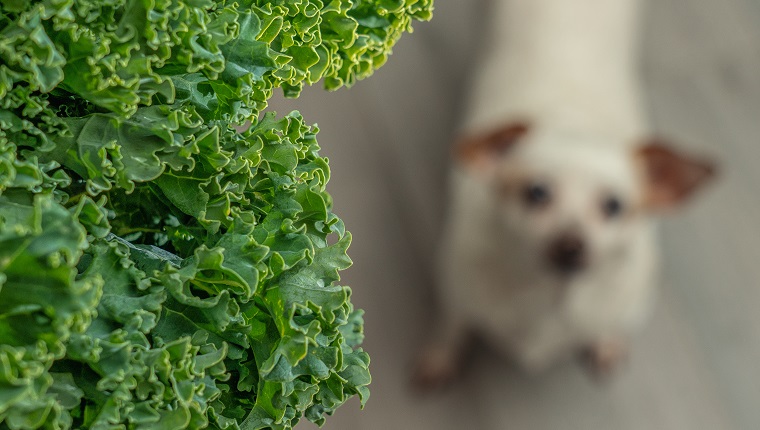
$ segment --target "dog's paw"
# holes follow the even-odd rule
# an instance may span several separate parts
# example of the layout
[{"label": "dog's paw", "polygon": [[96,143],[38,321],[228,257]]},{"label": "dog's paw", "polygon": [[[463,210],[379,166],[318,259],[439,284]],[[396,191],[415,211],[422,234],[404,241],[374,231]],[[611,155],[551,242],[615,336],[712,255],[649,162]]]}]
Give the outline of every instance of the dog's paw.
[{"label": "dog's paw", "polygon": [[612,376],[628,359],[628,346],[624,341],[618,340],[607,340],[598,342],[591,345],[584,350],[582,357],[588,369],[594,377],[601,380],[605,380]]},{"label": "dog's paw", "polygon": [[459,358],[456,353],[448,348],[442,347],[429,347],[423,351],[416,361],[413,368],[411,380],[412,388],[419,392],[424,392],[444,388],[457,378],[461,370],[461,364]]}]

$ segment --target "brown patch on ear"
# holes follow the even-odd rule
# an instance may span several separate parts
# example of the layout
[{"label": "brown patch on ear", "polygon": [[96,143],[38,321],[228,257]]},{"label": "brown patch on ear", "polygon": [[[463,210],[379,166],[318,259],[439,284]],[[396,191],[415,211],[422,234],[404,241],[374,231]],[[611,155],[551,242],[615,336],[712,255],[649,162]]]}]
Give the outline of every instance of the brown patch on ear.
[{"label": "brown patch on ear", "polygon": [[525,135],[529,131],[529,126],[523,122],[515,122],[486,134],[462,138],[455,147],[454,154],[455,159],[466,165],[483,167],[491,161],[497,159],[505,153]]},{"label": "brown patch on ear", "polygon": [[716,168],[712,162],[683,155],[657,141],[652,141],[639,148],[636,155],[642,161],[646,191],[645,196],[645,205],[651,209],[666,209],[674,207],[684,202],[699,188],[715,175]]}]

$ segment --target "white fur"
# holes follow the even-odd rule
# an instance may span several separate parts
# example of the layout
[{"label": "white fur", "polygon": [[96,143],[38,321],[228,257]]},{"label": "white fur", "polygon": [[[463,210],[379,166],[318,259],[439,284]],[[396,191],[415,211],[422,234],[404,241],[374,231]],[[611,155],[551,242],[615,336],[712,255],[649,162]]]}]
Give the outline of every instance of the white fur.
[{"label": "white fur", "polygon": [[[431,352],[453,360],[466,329],[476,329],[528,369],[541,369],[582,347],[623,339],[641,323],[648,311],[655,283],[657,255],[653,221],[640,212],[618,221],[601,220],[596,214],[598,194],[608,190],[622,196],[632,212],[642,199],[639,173],[632,157],[633,146],[648,134],[639,96],[637,51],[639,2],[635,0],[495,0],[483,59],[476,71],[462,134],[474,136],[515,121],[526,121],[531,127],[526,137],[488,173],[457,167],[452,179],[450,211],[438,271],[444,318]],[[551,236],[568,229],[580,230],[588,240],[592,253],[588,269],[565,278],[547,270],[539,255]],[[499,200],[493,188],[494,178],[516,174],[549,178],[556,184],[558,201],[542,213],[527,212],[518,202]]]},{"label": "white fur", "polygon": [[640,138],[645,126],[639,99],[637,50],[639,21],[639,0],[494,0],[481,61],[473,80],[467,118],[464,122],[464,132],[474,132],[500,125],[508,118],[530,118],[559,125],[578,126],[584,130]]}]

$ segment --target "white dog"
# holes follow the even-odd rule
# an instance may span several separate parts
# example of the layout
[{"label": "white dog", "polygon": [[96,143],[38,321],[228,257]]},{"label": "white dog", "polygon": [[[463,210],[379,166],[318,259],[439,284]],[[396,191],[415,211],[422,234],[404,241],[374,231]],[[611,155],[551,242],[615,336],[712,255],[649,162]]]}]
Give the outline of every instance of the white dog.
[{"label": "white dog", "polygon": [[657,280],[658,256],[653,215],[680,204],[713,174],[711,164],[679,154],[650,138],[640,100],[637,56],[639,0],[495,0],[484,58],[476,72],[452,179],[450,210],[438,268],[442,317],[437,334],[423,354],[416,373],[417,383],[432,384],[448,379],[456,372],[467,335],[476,332],[528,370],[540,370],[573,352],[586,351],[596,369],[607,370],[623,355],[627,336],[645,319]]}]

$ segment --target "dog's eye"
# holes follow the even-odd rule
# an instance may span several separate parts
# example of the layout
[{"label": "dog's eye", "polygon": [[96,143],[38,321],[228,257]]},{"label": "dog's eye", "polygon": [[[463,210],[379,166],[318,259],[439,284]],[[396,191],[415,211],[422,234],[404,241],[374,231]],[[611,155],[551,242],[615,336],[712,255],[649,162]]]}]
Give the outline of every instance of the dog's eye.
[{"label": "dog's eye", "polygon": [[618,217],[622,213],[624,208],[623,204],[619,198],[615,196],[609,196],[604,199],[602,206],[602,211],[605,216],[610,219]]},{"label": "dog's eye", "polygon": [[522,197],[527,206],[534,207],[541,207],[547,205],[551,200],[551,191],[547,185],[540,183],[532,183],[525,186],[522,192]]}]

